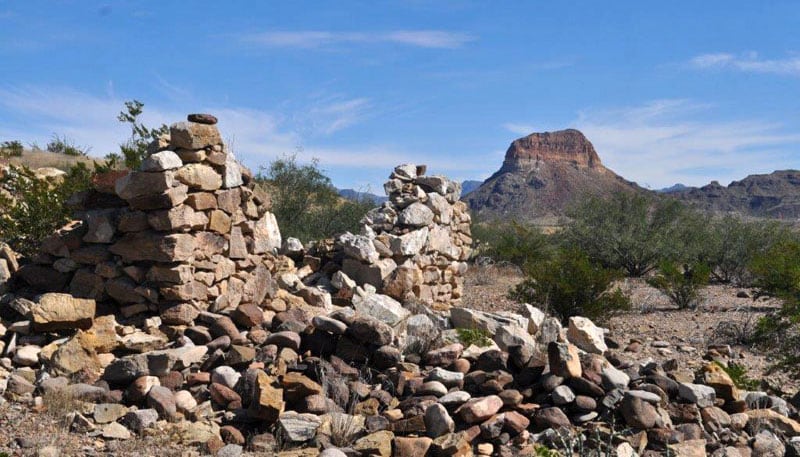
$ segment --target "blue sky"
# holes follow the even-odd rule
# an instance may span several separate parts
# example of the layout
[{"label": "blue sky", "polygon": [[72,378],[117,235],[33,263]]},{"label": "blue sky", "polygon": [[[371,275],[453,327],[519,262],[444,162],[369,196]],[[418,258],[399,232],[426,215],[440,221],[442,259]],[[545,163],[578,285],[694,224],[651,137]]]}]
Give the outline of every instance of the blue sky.
[{"label": "blue sky", "polygon": [[220,118],[220,128],[240,159],[254,170],[280,155],[296,153],[302,161],[317,157],[336,185],[377,191],[394,164],[408,162],[428,163],[430,171],[461,179],[483,179],[499,168],[509,142],[530,132],[579,127],[593,142],[605,164],[627,178],[657,189],[678,182],[697,186],[714,179],[724,184],[752,173],[800,167],[800,1],[553,2],[381,1],[294,2],[0,1],[0,138],[44,144],[53,133],[64,135],[102,157],[129,134],[115,119],[125,100],[136,98],[145,103],[145,121],[150,124],[179,122],[190,112],[212,112]]}]

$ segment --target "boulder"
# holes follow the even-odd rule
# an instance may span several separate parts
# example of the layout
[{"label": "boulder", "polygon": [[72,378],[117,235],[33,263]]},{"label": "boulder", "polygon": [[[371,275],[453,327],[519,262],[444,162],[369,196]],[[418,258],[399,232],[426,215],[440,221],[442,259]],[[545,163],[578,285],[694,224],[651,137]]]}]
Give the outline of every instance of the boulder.
[{"label": "boulder", "polygon": [[47,293],[40,296],[37,301],[31,308],[33,327],[35,331],[45,331],[75,329],[87,329],[91,327],[95,314],[95,300],[75,298],[68,294],[56,293]]}]

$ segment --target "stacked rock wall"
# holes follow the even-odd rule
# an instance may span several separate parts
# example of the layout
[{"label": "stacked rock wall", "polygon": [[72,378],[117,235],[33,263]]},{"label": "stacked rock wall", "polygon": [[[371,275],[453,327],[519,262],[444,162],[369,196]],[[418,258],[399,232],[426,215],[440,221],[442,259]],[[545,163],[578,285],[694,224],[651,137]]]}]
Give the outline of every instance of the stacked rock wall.
[{"label": "stacked rock wall", "polygon": [[171,126],[169,136],[152,143],[150,153],[137,172],[111,172],[96,178],[93,189],[72,198],[79,218],[43,243],[41,254],[18,272],[21,279],[36,290],[69,293],[77,297],[116,302],[125,316],[158,310],[164,322],[170,325],[188,325],[204,310],[220,312],[248,303],[260,304],[275,291],[270,272],[275,270],[272,253],[281,245],[281,236],[274,215],[269,212],[270,199],[267,193],[253,183],[249,171],[239,165],[223,143],[212,116],[194,115],[188,118],[198,122],[181,122]]},{"label": "stacked rock wall", "polygon": [[446,309],[459,302],[463,292],[463,277],[471,251],[470,217],[465,204],[460,201],[461,185],[442,176],[425,176],[425,165],[404,164],[396,167],[384,186],[388,199],[382,206],[371,211],[363,219],[362,233],[358,235],[346,234],[336,239],[346,255],[342,263],[342,271],[359,284],[370,284],[380,292],[402,301],[415,300],[438,309]]}]

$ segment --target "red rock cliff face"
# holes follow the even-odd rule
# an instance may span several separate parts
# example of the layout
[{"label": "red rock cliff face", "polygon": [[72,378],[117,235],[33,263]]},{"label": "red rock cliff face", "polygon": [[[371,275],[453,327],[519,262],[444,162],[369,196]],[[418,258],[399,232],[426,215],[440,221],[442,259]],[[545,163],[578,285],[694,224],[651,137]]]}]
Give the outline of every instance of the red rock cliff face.
[{"label": "red rock cliff face", "polygon": [[604,169],[599,157],[592,144],[580,131],[572,129],[562,130],[563,131],[537,133],[515,140],[507,151],[501,171],[510,172],[536,169],[543,162],[572,164],[578,167],[600,169]]}]

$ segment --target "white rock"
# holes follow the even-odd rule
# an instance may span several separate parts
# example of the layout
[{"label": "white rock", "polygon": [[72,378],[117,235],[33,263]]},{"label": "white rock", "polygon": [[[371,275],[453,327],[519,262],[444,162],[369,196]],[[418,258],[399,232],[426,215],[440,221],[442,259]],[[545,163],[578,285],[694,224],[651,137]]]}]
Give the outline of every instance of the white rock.
[{"label": "white rock", "polygon": [[18,365],[27,366],[32,366],[38,364],[39,360],[39,355],[42,350],[39,346],[33,345],[25,345],[17,348],[13,358],[13,362]]},{"label": "white rock", "polygon": [[397,178],[404,181],[410,181],[417,178],[417,166],[414,164],[403,164],[396,166],[392,174],[392,178]]},{"label": "white rock", "polygon": [[398,217],[398,223],[414,227],[421,227],[430,225],[433,221],[434,217],[433,211],[424,204],[417,202],[410,205],[401,211]]},{"label": "white rock", "polygon": [[377,294],[367,294],[364,296],[354,295],[352,302],[357,313],[373,317],[393,327],[407,318],[412,313],[407,309],[403,308],[402,304],[387,295]]},{"label": "white rock", "polygon": [[339,243],[341,243],[344,249],[345,254],[360,261],[368,263],[374,263],[379,260],[380,256],[371,239],[362,235],[355,235],[348,233],[346,233],[339,238]]},{"label": "white rock", "polygon": [[176,406],[178,411],[185,413],[192,411],[198,404],[197,402],[190,392],[186,390],[180,390],[175,393],[174,397]]},{"label": "white rock", "polygon": [[231,367],[226,365],[222,365],[213,369],[211,373],[211,381],[214,383],[218,383],[224,385],[229,388],[233,389],[241,377],[241,374]]},{"label": "white rock", "polygon": [[537,335],[546,316],[540,309],[529,304],[525,303],[520,307],[520,314],[524,317],[528,319],[528,332],[532,335]]},{"label": "white rock", "polygon": [[241,165],[236,160],[232,154],[228,152],[226,155],[225,160],[224,168],[222,176],[223,181],[222,188],[231,188],[243,185],[242,172]]},{"label": "white rock", "polygon": [[183,163],[179,156],[174,152],[169,150],[165,150],[151,155],[144,159],[140,167],[141,171],[156,172],[180,168],[183,164]]},{"label": "white rock", "polygon": [[609,349],[605,343],[603,331],[594,324],[590,319],[584,317],[574,316],[569,318],[567,335],[568,340],[579,348],[589,353],[602,354]]},{"label": "white rock", "polygon": [[536,343],[532,335],[528,333],[527,329],[516,325],[506,325],[498,327],[493,339],[503,351],[508,351],[511,346],[519,346],[534,347]]},{"label": "white rock", "polygon": [[412,256],[418,254],[424,247],[428,238],[429,232],[428,227],[422,227],[421,229],[412,231],[400,236],[390,235],[390,248],[393,254],[399,256]]}]

